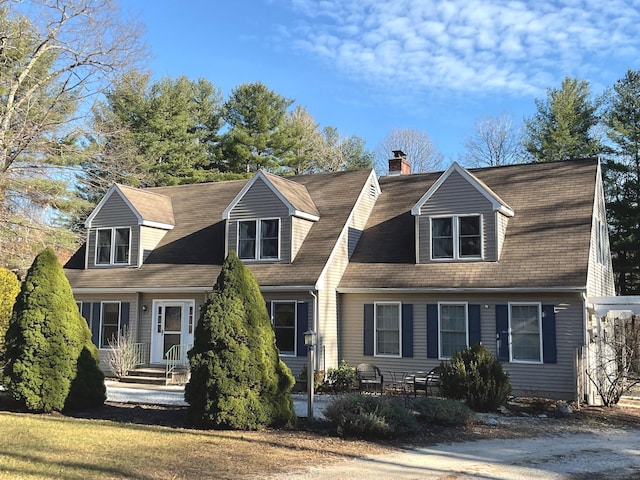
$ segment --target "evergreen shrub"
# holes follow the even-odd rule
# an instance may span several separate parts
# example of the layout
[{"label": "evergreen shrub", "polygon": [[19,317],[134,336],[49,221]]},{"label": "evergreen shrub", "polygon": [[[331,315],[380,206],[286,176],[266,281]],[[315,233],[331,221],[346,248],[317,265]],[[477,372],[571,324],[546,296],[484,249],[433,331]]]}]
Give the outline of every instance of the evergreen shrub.
[{"label": "evergreen shrub", "polygon": [[467,425],[473,422],[475,415],[471,409],[459,400],[455,400],[432,397],[419,397],[412,400],[412,409],[417,416],[417,420],[421,423],[446,426],[458,426]]},{"label": "evergreen shrub", "polygon": [[415,417],[404,407],[404,398],[395,396],[380,396],[362,395],[353,393],[336,397],[327,406],[323,412],[328,421],[335,425],[338,433],[343,436],[369,439],[384,438],[395,438],[414,434],[418,432],[418,424]]},{"label": "evergreen shrub", "polygon": [[189,403],[188,416],[191,423],[206,428],[258,429],[270,426],[280,426],[293,423],[296,418],[290,393],[294,383],[294,378],[289,369],[280,359],[275,342],[275,335],[258,284],[250,271],[232,251],[224,262],[216,283],[203,308],[194,335],[194,346],[188,353],[192,375],[185,389],[185,400]]},{"label": "evergreen shrub", "polygon": [[327,383],[327,390],[338,393],[341,392],[350,392],[357,382],[356,369],[348,364],[345,360],[342,360],[337,368],[328,370],[326,385]]},{"label": "evergreen shrub", "polygon": [[[91,334],[77,307],[69,284],[53,251],[48,248],[36,257],[26,276],[16,300],[14,311],[6,336],[6,364],[4,369],[8,390],[18,405],[30,411],[45,412],[64,409],[73,381],[77,383],[71,403],[78,405],[80,401],[74,397],[94,399],[86,406],[98,405],[97,397],[104,401],[104,381],[97,362],[97,352],[90,342]],[[80,357],[85,348],[96,355],[92,357],[93,365],[86,356]],[[85,388],[97,388],[99,393],[85,391]]]},{"label": "evergreen shrub", "polygon": [[490,350],[479,344],[455,353],[450,362],[443,362],[440,377],[440,392],[442,396],[456,400],[464,400],[467,406],[475,411],[486,412],[495,411],[500,405],[505,405],[511,392],[511,386],[508,376],[504,371],[500,362],[494,358]]},{"label": "evergreen shrub", "polygon": [[8,269],[0,267],[0,366],[4,364],[5,336],[11,317],[16,298],[20,290],[20,283],[16,275]]}]

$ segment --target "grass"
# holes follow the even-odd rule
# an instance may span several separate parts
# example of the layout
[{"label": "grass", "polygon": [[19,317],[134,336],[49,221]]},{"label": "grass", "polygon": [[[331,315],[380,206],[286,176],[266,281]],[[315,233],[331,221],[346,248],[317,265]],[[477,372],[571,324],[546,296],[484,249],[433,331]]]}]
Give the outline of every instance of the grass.
[{"label": "grass", "polygon": [[19,413],[0,412],[0,429],[3,439],[0,449],[0,478],[51,479],[185,479],[189,478],[210,479],[224,479],[280,472],[342,458],[348,458],[385,451],[385,447],[359,442],[350,442],[303,432],[281,431],[245,432],[192,430],[70,418],[59,415],[35,415]]}]

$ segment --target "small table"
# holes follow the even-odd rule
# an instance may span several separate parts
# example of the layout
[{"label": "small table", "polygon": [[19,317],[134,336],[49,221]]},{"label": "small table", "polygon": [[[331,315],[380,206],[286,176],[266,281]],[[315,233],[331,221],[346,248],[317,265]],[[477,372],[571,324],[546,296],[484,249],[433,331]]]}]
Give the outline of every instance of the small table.
[{"label": "small table", "polygon": [[408,384],[407,381],[407,372],[403,371],[387,371],[388,377],[390,381],[385,382],[387,387],[388,388],[395,392],[405,393]]}]

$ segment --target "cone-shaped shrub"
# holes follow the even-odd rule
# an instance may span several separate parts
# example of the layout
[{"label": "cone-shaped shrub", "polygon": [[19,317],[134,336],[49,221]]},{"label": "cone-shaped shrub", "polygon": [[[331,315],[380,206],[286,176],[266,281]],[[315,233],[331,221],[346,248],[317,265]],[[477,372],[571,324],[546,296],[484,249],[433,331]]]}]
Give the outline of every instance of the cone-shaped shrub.
[{"label": "cone-shaped shrub", "polygon": [[296,419],[290,394],[294,379],[288,367],[280,360],[275,343],[275,337],[258,284],[253,275],[242,263],[232,251],[225,261],[216,283],[202,311],[194,336],[194,346],[189,352],[191,378],[185,389],[185,399],[190,405],[188,414],[191,422],[205,428],[217,427],[239,429],[256,429],[290,423]]},{"label": "cone-shaped shrub", "polygon": [[464,400],[467,406],[475,411],[486,412],[493,411],[506,403],[511,391],[511,387],[508,375],[504,371],[500,362],[494,358],[490,350],[479,344],[454,353],[450,362],[443,362],[440,377],[440,391],[443,397],[459,400]]},{"label": "cone-shaped shrub", "polygon": [[7,269],[0,267],[0,365],[4,364],[5,337],[12,313],[16,297],[20,290],[20,283],[17,277],[14,273]]},{"label": "cone-shaped shrub", "polygon": [[[5,372],[8,382],[8,389],[14,399],[27,410],[47,412],[63,409],[72,383],[77,377],[79,358],[91,335],[86,322],[80,315],[69,284],[53,251],[47,248],[37,256],[28,272],[16,301],[12,318],[6,336],[6,359]],[[104,395],[103,376],[94,382],[100,386]],[[85,379],[81,384],[88,385],[94,383]]]}]

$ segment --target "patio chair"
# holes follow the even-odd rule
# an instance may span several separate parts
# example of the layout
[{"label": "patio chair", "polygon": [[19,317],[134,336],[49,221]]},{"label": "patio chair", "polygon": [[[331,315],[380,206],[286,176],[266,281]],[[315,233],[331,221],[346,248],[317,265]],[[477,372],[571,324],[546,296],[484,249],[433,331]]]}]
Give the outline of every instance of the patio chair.
[{"label": "patio chair", "polygon": [[440,380],[441,366],[435,367],[425,374],[424,372],[418,372],[413,376],[413,380],[414,396],[416,396],[418,390],[425,390],[425,396],[433,395],[434,389],[439,389],[440,384]]},{"label": "patio chair", "polygon": [[382,395],[383,391],[383,376],[379,368],[373,364],[363,363],[356,366],[356,374],[358,381],[358,392],[361,393],[364,391],[371,391],[375,394],[378,390]]}]

